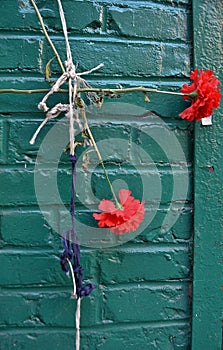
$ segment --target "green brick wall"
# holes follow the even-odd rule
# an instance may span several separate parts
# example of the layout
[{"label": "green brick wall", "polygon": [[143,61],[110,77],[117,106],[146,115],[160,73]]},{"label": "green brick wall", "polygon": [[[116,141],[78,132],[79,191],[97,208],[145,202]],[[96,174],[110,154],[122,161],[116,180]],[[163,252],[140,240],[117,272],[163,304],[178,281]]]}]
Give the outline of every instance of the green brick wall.
[{"label": "green brick wall", "polygon": [[[136,155],[134,144],[139,145],[149,154],[157,168],[162,186],[161,202],[151,223],[141,234],[124,245],[106,249],[95,249],[82,246],[81,259],[86,281],[92,281],[99,287],[82,302],[81,327],[81,346],[82,350],[172,349],[189,349],[191,334],[191,307],[190,303],[191,271],[192,201],[193,126],[179,119],[178,114],[186,106],[179,96],[151,95],[149,105],[140,94],[130,94],[117,101],[124,103],[130,103],[151,111],[163,119],[180,143],[185,156],[181,157],[171,144],[165,143],[171,154],[169,158],[146,134],[145,129],[154,127],[151,117],[136,120],[125,116],[104,118],[102,112],[98,119],[90,118],[90,123],[97,141],[119,137],[128,143],[128,152],[119,148],[116,154],[127,161],[120,164],[107,164],[112,180],[121,179],[129,185],[135,197],[141,197],[139,178],[152,176],[153,168]],[[56,197],[50,197],[43,214],[39,208],[34,187],[34,175],[35,159],[42,140],[54,123],[50,123],[41,132],[34,147],[29,144],[29,140],[44,116],[36,107],[42,95],[0,95],[0,149],[1,215],[0,254],[1,271],[0,308],[0,350],[20,349],[24,350],[75,349],[75,301],[71,299],[72,283],[60,269],[59,258],[62,248],[60,235],[48,224],[48,217],[58,221],[58,232],[63,231],[65,223],[57,207]],[[124,1],[85,1],[63,0],[74,59],[78,64],[78,71],[87,70],[103,62],[104,68],[90,75],[88,81],[95,86],[115,87],[118,83],[124,86],[141,85],[176,91],[187,81],[192,65],[191,30],[191,5],[189,0]],[[43,71],[46,64],[53,55],[41,31],[35,14],[28,1],[1,0],[0,88],[43,88],[49,85],[43,81]],[[65,60],[65,54],[61,26],[55,1],[37,0],[37,4],[56,46]],[[77,217],[86,222],[91,222],[91,214],[98,204],[90,197],[84,185],[77,188]],[[70,189],[70,166],[65,154],[61,159],[58,175],[58,185],[63,202],[69,205]],[[109,195],[102,172],[97,167],[92,177],[92,191],[100,199]],[[179,183],[188,171],[190,180],[187,198],[181,198],[181,192],[177,193],[170,209],[173,187],[173,176]],[[163,221],[169,210],[177,215],[181,206],[185,206],[177,222],[165,232],[162,227]],[[89,209],[84,208],[79,198],[82,192]],[[148,212],[154,204],[148,199],[145,205]],[[53,61],[52,68],[57,73],[58,66]],[[51,105],[58,100],[56,96],[50,100]],[[137,169],[131,169],[132,162],[137,165]]]}]

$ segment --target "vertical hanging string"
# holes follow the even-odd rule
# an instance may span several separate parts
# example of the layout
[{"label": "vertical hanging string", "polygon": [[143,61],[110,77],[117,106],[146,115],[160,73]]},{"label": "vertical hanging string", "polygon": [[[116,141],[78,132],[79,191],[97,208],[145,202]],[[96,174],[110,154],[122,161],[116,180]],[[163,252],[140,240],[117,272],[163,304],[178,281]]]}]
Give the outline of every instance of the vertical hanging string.
[{"label": "vertical hanging string", "polygon": [[[78,240],[76,232],[75,223],[75,198],[76,176],[76,162],[77,158],[76,155],[75,155],[70,154],[70,159],[72,163],[72,187],[71,196],[70,207],[70,211],[72,222],[71,238],[72,242],[72,248],[73,252],[74,266],[73,264],[74,271],[81,266],[80,265],[80,247],[78,243]],[[80,283],[78,277],[77,273],[76,271],[74,275],[75,276],[76,292],[77,301],[75,318],[76,330],[76,350],[80,350],[80,326],[81,304],[81,299],[79,293]]]},{"label": "vertical hanging string", "polygon": [[[66,22],[62,5],[60,0],[57,0],[58,2],[59,11],[63,30],[65,40],[66,44],[66,51],[67,55],[66,70],[68,74],[69,97],[69,111],[67,114],[70,120],[70,126],[69,130],[70,138],[70,153],[73,157],[74,153],[74,105],[76,97],[77,85],[77,77],[75,67],[72,60],[72,55],[68,38],[68,35]],[[74,80],[74,89],[72,85],[72,84],[72,80]]]},{"label": "vertical hanging string", "polygon": [[75,316],[76,320],[76,350],[79,350],[80,348],[80,323],[81,307],[81,298],[79,297],[77,301],[76,314]]},{"label": "vertical hanging string", "polygon": [[[72,267],[73,272],[72,277],[74,276],[75,283],[75,287],[77,302],[75,318],[76,322],[76,350],[80,350],[80,326],[81,304],[81,297],[88,296],[95,287],[94,285],[90,283],[83,287],[82,284],[82,268],[80,265],[80,247],[78,239],[76,232],[75,221],[75,191],[76,169],[76,162],[77,158],[74,152],[74,110],[78,87],[78,77],[76,73],[75,67],[72,60],[72,56],[69,42],[67,29],[66,22],[62,5],[60,0],[56,0],[58,1],[59,11],[63,29],[66,45],[67,59],[66,66],[66,70],[68,79],[69,95],[69,109],[67,115],[70,120],[70,126],[69,130],[70,138],[70,159],[72,163],[72,190],[70,206],[70,211],[72,222],[72,226],[71,230],[65,233],[64,241],[64,245],[65,249],[62,255],[61,260],[62,269],[65,271],[68,269],[66,265],[68,261],[73,258],[73,262]],[[72,87],[72,81],[74,82]],[[66,261],[64,258],[66,255]]]},{"label": "vertical hanging string", "polygon": [[64,250],[60,258],[62,270],[68,274],[70,267],[73,282],[73,286],[74,290],[73,295],[77,300],[76,312],[75,316],[76,324],[76,350],[80,350],[80,327],[81,305],[81,298],[89,295],[97,287],[93,284],[89,283],[83,286],[82,283],[83,274],[82,272],[82,268],[80,264],[80,246],[76,231],[75,214],[75,196],[76,174],[76,162],[77,158],[75,154],[69,156],[72,164],[72,186],[71,190],[70,211],[72,224],[71,229],[63,233],[63,240]]},{"label": "vertical hanging string", "polygon": [[67,59],[68,61],[71,60],[72,62],[72,56],[69,42],[68,38],[68,34],[67,29],[66,22],[65,18],[64,13],[61,2],[60,0],[57,0],[58,2],[59,11],[62,25],[64,35],[66,44],[67,55]]}]

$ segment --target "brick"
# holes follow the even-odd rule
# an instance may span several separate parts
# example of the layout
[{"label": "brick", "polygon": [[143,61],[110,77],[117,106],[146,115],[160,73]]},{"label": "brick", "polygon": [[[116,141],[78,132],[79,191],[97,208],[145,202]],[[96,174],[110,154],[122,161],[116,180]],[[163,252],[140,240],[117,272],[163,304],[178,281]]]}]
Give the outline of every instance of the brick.
[{"label": "brick", "polygon": [[33,211],[3,211],[1,218],[1,237],[3,245],[11,246],[34,247],[53,247],[53,239],[51,229],[48,225],[44,217],[48,217],[53,214],[49,212],[40,213],[39,211]]},{"label": "brick", "polygon": [[[158,343],[162,349],[168,349],[169,346],[173,344],[180,349],[185,349],[189,348],[190,334],[190,325],[187,323],[178,323],[176,322],[173,324],[164,323],[156,325],[131,326],[129,327],[123,326],[113,329],[106,328],[105,325],[101,328],[93,329],[81,329],[81,345],[84,350],[97,350],[99,346],[101,350],[107,350],[115,349],[119,350],[127,350],[137,344],[138,347],[143,350],[148,350],[148,347],[152,350],[157,348]],[[11,350],[13,347],[25,350],[35,349],[36,350],[43,349],[48,350],[52,349],[59,350],[65,348],[68,350],[73,350],[75,341],[73,329],[69,330],[55,330],[49,327],[46,331],[42,330],[31,330],[12,332],[5,332],[1,334],[1,341],[2,349],[7,350]]]},{"label": "brick", "polygon": [[[62,203],[68,204],[70,200],[71,190],[70,180],[71,176],[70,170],[52,168],[52,169],[39,170],[38,175],[38,182],[36,180],[34,189],[34,173],[30,170],[8,170],[0,173],[0,177],[3,189],[0,201],[1,205],[18,205],[37,204],[36,192],[38,195],[38,199],[42,207],[51,204],[58,204],[62,199]],[[141,199],[145,190],[149,191],[149,196],[145,197],[148,203],[169,203],[173,201],[190,201],[192,198],[191,183],[191,173],[189,173],[189,186],[188,193],[183,193],[180,185],[182,182],[187,186],[188,175],[187,168],[185,171],[176,169],[172,170],[162,170],[155,172],[139,168],[135,172],[131,167],[113,168],[107,166],[107,171],[112,182],[116,180],[116,189],[123,188],[123,184],[128,184],[135,198]],[[77,198],[81,199],[80,203],[86,205],[95,205],[95,197],[99,199],[111,199],[111,193],[109,187],[102,171],[98,169],[93,174],[89,173],[88,184],[83,181],[85,175],[80,172],[78,177],[77,188]],[[59,184],[52,182],[52,179],[57,179]],[[89,192],[89,186],[93,192]]]},{"label": "brick", "polygon": [[174,40],[189,41],[189,33],[188,28],[190,28],[189,13],[184,9],[175,8],[177,9],[170,8],[164,5],[157,5],[155,6],[148,3],[148,5],[134,7],[125,7],[127,8],[113,6],[108,9],[108,13],[109,23],[108,27],[109,33],[121,36],[134,37],[140,37],[163,41],[168,40]]},{"label": "brick", "polygon": [[[32,204],[36,205],[37,203],[36,191],[41,192],[44,196],[44,200],[41,205],[58,204],[61,195],[63,203],[69,203],[70,199],[70,193],[71,189],[70,182],[70,169],[64,170],[59,169],[57,174],[57,168],[47,169],[43,171],[42,169],[38,171],[41,175],[39,182],[34,187],[34,169],[7,169],[3,172],[0,173],[0,178],[3,190],[1,194],[0,203],[3,205],[27,205]],[[55,189],[50,185],[54,174],[58,179],[58,188],[60,193],[59,197],[56,191],[51,198],[49,195],[51,189],[51,195]]]},{"label": "brick", "polygon": [[[8,121],[9,127],[9,154],[8,158],[10,163],[19,162],[19,163],[34,164],[41,144],[41,162],[45,162],[48,167],[50,162],[55,165],[58,161],[55,157],[56,152],[55,149],[60,139],[61,143],[61,147],[59,156],[60,158],[60,164],[65,162],[68,166],[70,164],[68,155],[63,152],[69,140],[69,133],[68,135],[69,125],[68,120],[64,118],[61,122],[50,122],[46,125],[37,138],[34,145],[30,145],[29,141],[42,120],[24,120],[14,119]],[[128,143],[130,138],[131,126],[111,123],[102,123],[99,125],[94,122],[91,125],[91,130],[95,137],[96,142],[101,141],[98,146],[100,149],[100,143],[103,145],[103,140],[106,133],[106,140],[113,137],[119,138],[125,141],[126,148],[122,150],[117,146],[117,156],[115,153],[111,159],[116,158],[126,159],[126,153],[128,150]],[[86,148],[78,148],[76,152],[79,156],[86,151]],[[90,158],[96,160],[97,158],[95,153],[91,153]],[[80,131],[77,130],[77,138],[81,139]],[[49,142],[44,138],[48,135]],[[51,129],[52,137],[48,134]],[[105,151],[102,146],[101,153]],[[82,162],[80,161],[80,166],[82,166]]]},{"label": "brick", "polygon": [[192,149],[193,145],[190,127],[187,129],[181,129],[180,122],[177,121],[174,123],[162,121],[158,118],[154,118],[157,121],[153,123],[153,117],[147,117],[142,124],[132,128],[132,141],[130,151],[131,161],[135,164],[143,163],[148,164],[148,157],[151,157],[151,162],[158,163],[176,164],[178,163],[185,164],[192,161]]},{"label": "brick", "polygon": [[[106,113],[104,112],[104,108],[102,108],[102,113],[98,110],[96,115],[98,116],[102,115],[104,120],[107,120],[105,114],[109,112],[111,119],[111,112],[115,110],[112,117],[116,122],[121,110],[121,114],[123,117],[123,123],[129,120],[129,116],[132,108],[135,114],[135,108],[138,107],[137,112],[141,109],[143,115],[146,111],[150,112],[151,111],[164,118],[176,118],[180,123],[180,128],[192,128],[187,121],[184,121],[177,116],[181,112],[189,105],[179,96],[164,94],[163,95],[154,93],[149,94],[150,99],[149,103],[144,101],[144,96],[140,93],[131,93],[129,94],[124,94],[119,98],[114,98],[111,102],[109,98],[105,98],[105,102],[110,104],[109,111],[106,105]],[[39,102],[44,96],[42,93],[35,94],[22,94],[18,95],[6,94],[0,94],[0,111],[4,113],[16,112],[16,118],[19,112],[23,112],[22,117],[28,121],[34,117],[40,120],[44,119],[44,113],[39,113],[37,106]],[[139,78],[134,80],[123,78],[120,81],[120,77],[114,75],[113,77],[97,78],[97,81],[89,79],[89,83],[95,87],[115,88],[121,82],[123,87],[144,86],[150,88],[158,88],[162,90],[173,91],[179,92],[180,88],[184,83],[188,83],[187,79],[182,80],[175,77],[174,80],[167,83],[156,78],[151,82]],[[49,84],[44,81],[43,74],[37,79],[27,74],[25,78],[16,76],[14,76],[12,72],[10,76],[0,77],[1,88],[30,89],[49,89]],[[58,102],[67,103],[67,94],[56,94],[50,98],[49,105],[52,106]],[[128,115],[124,114],[124,107],[128,108]],[[128,103],[128,105],[124,105],[124,103]],[[117,116],[113,116],[115,112]],[[44,129],[40,134],[44,133]]]},{"label": "brick", "polygon": [[[4,272],[1,277],[1,285],[4,286],[45,286],[72,286],[72,282],[61,269],[59,259],[62,249],[61,245],[61,249],[55,254],[44,251],[37,251],[29,250],[31,251],[21,250],[13,251],[1,250],[0,259],[2,266],[4,266]],[[94,261],[95,257],[94,252],[82,251],[81,256],[81,264],[84,270],[84,278],[87,279],[95,277],[95,268]]]},{"label": "brick", "polygon": [[[122,40],[110,41],[93,38],[89,40],[83,39],[70,38],[71,47],[74,51],[74,61],[79,63],[78,67],[80,71],[85,71],[97,64],[104,63],[105,67],[99,71],[105,76],[110,76],[112,75],[124,77],[153,77],[162,76],[169,77],[180,76],[182,77],[189,76],[190,70],[190,47],[185,44],[176,44],[168,43],[164,44],[156,43]],[[3,53],[2,62],[2,70],[14,70],[18,69],[22,72],[27,71],[43,74],[44,67],[52,56],[52,54],[45,40],[40,37],[28,37],[22,38],[18,37],[5,37],[0,40],[1,49]],[[64,42],[57,38],[54,42],[56,46],[63,54]],[[61,55],[63,60],[66,58]]]},{"label": "brick", "polygon": [[128,248],[120,248],[104,252],[99,255],[99,261],[101,274],[100,275],[102,283],[106,285],[112,283],[112,284],[160,280],[183,279],[188,278],[190,273],[190,265],[188,249],[187,247],[179,247],[152,245],[143,246],[138,245]]},{"label": "brick", "polygon": [[175,285],[174,284],[152,285],[144,286],[139,284],[136,286],[126,285],[122,287],[112,288],[104,291],[104,321],[117,323],[122,322],[144,322],[167,319],[170,320],[184,319],[190,316],[189,302],[186,296],[187,294],[188,285],[179,283]]},{"label": "brick", "polygon": [[[71,293],[55,293],[47,294],[43,295],[40,299],[38,311],[40,320],[41,319],[45,326],[64,327],[75,327],[75,320],[76,300],[71,298]],[[100,321],[98,318],[98,309],[100,308],[99,303],[101,301],[101,297],[99,300],[98,291],[94,290],[89,297],[83,298],[81,305],[81,327],[86,327],[93,326],[97,325]],[[48,306],[50,302],[51,307]]]},{"label": "brick", "polygon": [[145,350],[156,350],[158,345],[162,349],[167,349],[174,344],[178,348],[186,349],[189,348],[190,336],[190,326],[186,323],[181,323],[167,324],[163,323],[152,324],[132,325],[128,326],[120,325],[114,328],[108,329],[104,324],[103,330],[99,329],[95,332],[90,330],[86,331],[82,330],[82,343],[85,347],[83,349],[96,350],[99,348],[105,350],[115,349],[120,350],[126,350],[135,347]]},{"label": "brick", "polygon": [[[161,242],[177,243],[180,241],[187,241],[192,238],[193,226],[193,211],[191,206],[183,206],[168,208],[162,207],[158,209],[154,218],[147,228],[136,238],[136,242],[155,242],[153,243]],[[164,221],[171,212],[171,219],[174,220],[174,223],[169,222],[169,227],[163,227]]]},{"label": "brick", "polygon": [[74,336],[73,329],[72,332],[61,330],[62,331],[52,329],[42,330],[31,330],[12,332],[13,331],[4,332],[4,334],[1,334],[1,350],[10,350],[14,348],[17,349],[28,350],[32,349],[33,350],[38,350],[43,349],[48,350],[52,349],[59,350],[64,347],[67,350],[73,350],[75,341]]},{"label": "brick", "polygon": [[[148,161],[158,163],[184,163],[192,161],[191,150],[193,145],[190,127],[186,129],[182,128],[180,121],[175,121],[164,122],[161,118],[149,116],[138,121],[138,117],[133,117],[127,122],[126,117],[121,114],[119,120],[115,119],[115,115],[111,113],[110,120],[104,118],[103,112],[97,115],[101,118],[101,122],[96,124],[95,120],[90,121],[91,129],[100,150],[104,159],[111,162],[118,160],[127,162],[135,165],[140,164],[148,164]],[[61,144],[61,150],[62,162],[68,162],[68,157],[63,155],[65,146],[69,140],[68,131],[68,124],[65,119],[63,124],[55,122],[49,123],[44,128],[39,135],[34,145],[30,145],[29,141],[42,120],[24,120],[14,119],[8,121],[9,127],[9,149],[8,156],[9,162],[24,162],[27,164],[35,162],[35,158],[41,145],[45,144],[47,149],[45,153],[42,147],[41,158],[45,157],[46,161],[57,162],[55,158],[55,150],[56,140],[64,140],[64,144]],[[46,144],[45,137],[50,130],[56,134],[50,138],[50,141]],[[90,153],[91,162],[97,160],[95,153]],[[76,150],[78,155],[84,153],[86,149],[81,148]],[[112,148],[106,149],[105,144],[110,142]],[[59,129],[63,126],[63,130]],[[157,144],[158,147],[153,147]]]},{"label": "brick", "polygon": [[[189,186],[188,191],[183,192],[181,187],[183,182],[183,184],[187,185],[188,173],[187,169],[184,171],[174,169],[173,171],[164,169],[153,172],[153,170],[138,168],[137,170],[133,170],[129,167],[126,166],[119,169],[112,169],[107,166],[109,177],[112,182],[117,180],[117,188],[120,180],[121,187],[123,188],[123,184],[126,183],[135,198],[142,199],[143,194],[147,193],[146,200],[149,204],[161,202],[161,204],[169,203],[173,201],[189,201],[192,199],[191,194],[192,193],[191,188],[191,175],[189,172]],[[111,199],[110,191],[105,178],[101,171],[94,172],[94,173],[91,179],[91,184],[95,197],[99,199]],[[82,193],[82,198],[86,198],[86,204],[95,204],[92,195],[88,191],[88,187],[85,187],[86,194],[84,197],[84,188],[77,186],[77,194]],[[173,181],[173,176],[174,178],[174,184]]]},{"label": "brick", "polygon": [[[21,70],[27,69],[31,71],[35,71],[42,72],[42,58],[41,54],[43,46],[43,39],[39,38],[24,38],[20,39],[20,38],[16,36],[13,38],[9,37],[5,37],[1,40],[0,44],[2,49],[3,54],[1,68],[2,71],[9,69],[17,69]],[[38,58],[38,52],[40,56]]]},{"label": "brick", "polygon": [[[103,152],[106,147],[110,152],[106,166],[116,190],[125,184],[132,190],[135,197],[141,199],[146,189],[146,212],[149,217],[156,213],[152,221],[144,227],[143,232],[126,245],[96,251],[91,248],[82,248],[81,261],[84,271],[84,282],[93,281],[98,287],[90,296],[82,300],[81,317],[81,348],[85,350],[138,349],[186,349],[190,347],[190,320],[191,314],[188,295],[191,281],[191,237],[193,230],[192,193],[193,127],[177,116],[187,105],[180,96],[149,94],[150,103],[145,103],[143,94],[133,93],[114,100],[106,99],[110,105],[89,117],[92,130]],[[72,281],[60,269],[59,258],[62,248],[60,233],[70,226],[69,206],[71,187],[71,168],[67,155],[62,153],[55,159],[55,147],[62,136],[59,132],[55,137],[55,142],[44,144],[43,140],[55,123],[50,123],[41,131],[35,145],[29,145],[30,138],[45,116],[36,106],[44,94],[18,95],[0,94],[0,147],[3,164],[0,175],[2,190],[0,203],[2,207],[1,222],[1,242],[0,257],[2,269],[0,297],[2,301],[0,308],[1,340],[0,350],[20,349],[24,350],[75,349],[75,300],[71,299]],[[103,61],[105,67],[91,74],[87,79],[93,86],[107,87],[143,85],[164,90],[178,91],[183,84],[188,82],[191,65],[191,5],[189,0],[141,1],[106,0],[98,1],[63,0],[71,45],[74,55],[74,63],[78,63],[78,72],[90,69]],[[44,81],[43,72],[46,64],[53,54],[40,29],[39,22],[29,1],[19,0],[15,7],[14,0],[2,0],[1,23],[2,36],[0,40],[1,54],[0,88],[49,88],[49,84]],[[101,198],[111,199],[111,195],[101,168],[97,166],[95,155],[91,154],[91,163],[87,179],[81,169],[81,150],[78,150],[76,213],[77,220],[88,226],[88,232],[83,232],[77,227],[81,242],[87,237],[92,247],[100,242],[119,243],[119,239],[114,234],[111,239],[98,231],[98,235],[92,235],[96,223],[91,216]],[[64,62],[65,48],[56,2],[49,3],[45,0],[36,0],[51,36]],[[41,179],[38,185],[45,197],[39,210],[34,178],[36,155],[43,145]],[[159,116],[167,123],[172,137],[180,141],[181,153],[177,151],[176,144],[164,131],[162,122],[159,141],[156,134],[157,125],[153,120]],[[67,101],[67,94],[56,94],[49,99],[49,105]],[[188,194],[182,197],[181,187],[184,182],[189,169],[189,185]],[[54,79],[60,70],[55,59],[51,66]],[[143,113],[136,116],[130,113],[137,108]],[[67,211],[65,216],[65,207],[60,207],[59,199],[66,205]],[[56,187],[49,187],[54,176]],[[174,185],[179,188],[173,196]],[[148,117],[144,115],[146,110],[151,111]],[[55,167],[59,157],[59,169]],[[49,227],[53,221],[55,228]]]},{"label": "brick", "polygon": [[[66,328],[75,326],[75,319],[76,299],[71,298],[72,290],[72,286],[69,291],[58,290],[57,292],[44,292],[44,290],[32,292],[33,291],[19,292],[8,292],[8,294],[2,294],[1,297],[2,303],[0,307],[1,312],[0,315],[0,319],[1,325],[7,326],[28,327],[61,327]],[[82,304],[82,308],[81,327],[88,327],[92,325],[96,325],[99,321],[97,318],[98,314],[98,302],[99,300],[97,291],[93,291],[90,297],[83,299]],[[49,304],[52,306],[49,308]]]},{"label": "brick", "polygon": [[0,180],[2,185],[2,189],[0,201],[1,205],[13,205],[17,204],[18,205],[32,203],[36,204],[36,198],[34,189],[33,178],[33,172],[26,169],[22,170],[14,169],[16,170],[4,169],[4,172],[0,173]]},{"label": "brick", "polygon": [[32,325],[32,319],[34,319],[35,310],[36,306],[36,297],[32,298],[27,298],[27,299],[22,295],[18,294],[13,296],[9,294],[7,295],[1,295],[0,316],[1,321],[1,325],[20,326]]},{"label": "brick", "polygon": [[5,121],[0,120],[0,163],[5,163],[7,156],[7,127]]},{"label": "brick", "polygon": [[[68,31],[97,33],[101,26],[100,18],[101,8],[97,3],[91,2],[84,3],[81,1],[75,1],[67,0],[63,2],[63,6],[66,17]],[[2,15],[1,28],[13,30],[24,30],[29,30],[29,32],[40,30],[40,25],[32,4],[23,0],[19,1],[18,6],[14,6],[13,1],[2,0]],[[40,0],[36,2],[46,25],[49,29],[49,33],[61,32],[62,29],[57,3],[51,2],[49,6],[44,0]],[[13,23],[11,20],[13,15]]]},{"label": "brick", "polygon": [[[29,116],[28,115],[26,120],[13,119],[8,121],[9,127],[9,162],[12,163],[16,162],[20,164],[23,163],[30,164],[34,164],[36,161],[36,157],[40,148],[40,146],[44,140],[45,137],[49,131],[56,124],[51,122],[50,122],[43,128],[38,136],[34,145],[31,145],[29,142],[38,127],[41,123],[43,119],[35,120],[28,120]],[[47,147],[48,151],[45,158],[46,158],[45,162],[47,162],[49,167],[49,159],[52,163],[56,164],[59,160],[54,158],[55,154],[54,149],[54,144],[48,142]],[[58,128],[56,133],[55,138],[56,139],[61,136],[58,132]],[[64,151],[65,145],[61,149],[61,153],[65,152]],[[44,150],[42,150],[42,154],[44,154]],[[53,141],[51,137],[51,142]],[[52,152],[52,156],[50,156]]]}]

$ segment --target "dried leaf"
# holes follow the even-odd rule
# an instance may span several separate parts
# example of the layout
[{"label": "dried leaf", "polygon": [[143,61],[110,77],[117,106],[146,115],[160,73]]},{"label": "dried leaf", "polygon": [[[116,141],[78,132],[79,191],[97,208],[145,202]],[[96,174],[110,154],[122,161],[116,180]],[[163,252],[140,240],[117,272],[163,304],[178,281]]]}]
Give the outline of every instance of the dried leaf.
[{"label": "dried leaf", "polygon": [[50,66],[52,61],[55,59],[55,55],[54,57],[50,59],[46,65],[45,70],[45,81],[46,79],[49,83],[50,82],[51,72]]},{"label": "dried leaf", "polygon": [[82,167],[84,172],[87,173],[88,173],[88,167],[90,163],[90,158],[89,153],[93,151],[92,149],[88,151],[84,154],[83,159]]}]

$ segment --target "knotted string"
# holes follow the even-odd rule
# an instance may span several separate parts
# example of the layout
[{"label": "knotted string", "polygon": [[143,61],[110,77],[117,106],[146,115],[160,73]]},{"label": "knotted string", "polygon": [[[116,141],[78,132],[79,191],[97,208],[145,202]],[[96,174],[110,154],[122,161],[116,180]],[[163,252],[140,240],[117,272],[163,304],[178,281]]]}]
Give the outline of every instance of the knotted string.
[{"label": "knotted string", "polygon": [[70,155],[70,159],[72,164],[72,186],[70,206],[70,210],[72,226],[70,230],[63,232],[63,242],[64,250],[61,256],[60,261],[63,272],[69,273],[69,268],[68,259],[71,263],[75,279],[76,291],[76,297],[80,298],[84,296],[88,296],[96,286],[91,283],[87,284],[88,285],[83,286],[82,282],[83,276],[82,268],[80,264],[80,247],[79,240],[77,236],[75,224],[75,194],[76,172],[76,163],[77,159],[76,154],[72,155],[74,156]]},{"label": "knotted string", "polygon": [[63,232],[63,242],[64,250],[60,258],[60,263],[63,271],[69,274],[69,267],[70,267],[72,275],[74,286],[74,296],[77,300],[76,317],[76,350],[79,350],[80,346],[80,312],[81,298],[90,294],[96,287],[94,284],[90,283],[83,286],[82,282],[83,276],[82,268],[80,264],[80,246],[78,238],[76,231],[75,222],[75,195],[76,173],[76,165],[77,157],[75,153],[74,155],[70,155],[70,160],[72,164],[72,185],[70,206],[70,210],[72,226],[70,230]]}]

